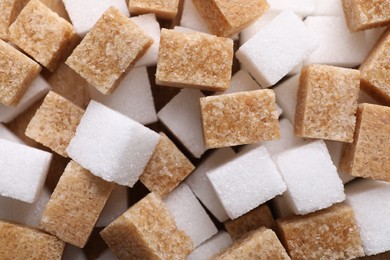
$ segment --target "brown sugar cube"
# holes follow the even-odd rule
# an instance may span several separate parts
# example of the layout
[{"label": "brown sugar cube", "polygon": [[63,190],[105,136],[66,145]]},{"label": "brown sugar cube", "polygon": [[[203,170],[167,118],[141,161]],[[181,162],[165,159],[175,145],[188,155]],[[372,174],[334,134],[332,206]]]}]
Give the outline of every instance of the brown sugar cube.
[{"label": "brown sugar cube", "polygon": [[159,141],[152,156],[140,177],[140,181],[151,191],[162,198],[167,195],[177,186],[193,171],[195,167],[166,135],[161,132]]},{"label": "brown sugar cube", "polygon": [[0,39],[7,40],[8,36],[8,30],[9,26],[13,23],[16,18],[25,5],[27,4],[29,0],[0,0],[0,11],[1,9],[0,16]]},{"label": "brown sugar cube", "polygon": [[72,160],[67,166],[56,187],[42,215],[39,226],[47,232],[54,235],[64,241],[81,248],[84,247],[101,212],[114,187],[114,183],[107,182],[99,177],[95,176],[87,170],[83,168]]},{"label": "brown sugar cube", "polygon": [[352,142],[356,120],[355,113],[358,105],[357,101],[359,96],[360,80],[360,72],[356,70],[342,68],[324,65],[310,65],[303,68],[300,78],[300,84],[298,88],[296,112],[295,117],[295,135],[302,137],[324,139],[345,142]]},{"label": "brown sugar cube", "polygon": [[269,228],[271,229],[275,227],[275,222],[269,207],[265,204],[264,204],[236,219],[225,222],[224,225],[228,233],[229,233],[233,240],[237,240],[247,233],[258,228],[263,227]]},{"label": "brown sugar cube", "polygon": [[272,90],[258,90],[200,98],[201,111],[203,122],[203,130],[206,148],[215,148],[247,144],[276,139],[280,139],[280,132],[278,120],[278,116],[276,110],[275,95]]},{"label": "brown sugar cube", "polygon": [[170,214],[166,206],[161,199],[153,193],[150,193],[104,229],[100,233],[106,243],[119,259],[185,259],[188,254],[193,250],[192,240],[182,231],[178,229],[174,220]]},{"label": "brown sugar cube", "polygon": [[162,29],[161,34],[156,76],[156,83],[160,85],[164,85],[173,87],[196,88],[203,90],[216,91],[225,91],[230,85],[233,57],[233,40],[197,32],[179,32],[172,30]]},{"label": "brown sugar cube", "polygon": [[54,260],[60,260],[65,246],[65,243],[54,236],[47,234],[36,229],[31,228],[6,222],[0,220],[0,259],[9,260],[24,260],[28,259],[33,260],[49,259]]},{"label": "brown sugar cube", "polygon": [[364,30],[371,28],[386,26],[390,24],[390,2],[387,0],[342,0],[342,3],[347,24],[351,32],[354,32]]},{"label": "brown sugar cube", "polygon": [[342,153],[340,164],[340,170],[351,175],[360,177],[369,178],[386,181],[390,181],[390,140],[389,136],[390,130],[390,107],[364,103],[359,105],[357,112],[357,121],[354,142],[345,146]]},{"label": "brown sugar cube", "polygon": [[84,110],[73,104],[73,103],[52,91],[50,91],[45,98],[44,101],[28,125],[25,133],[29,137],[38,142],[48,147],[57,153],[65,157],[68,157],[66,150],[67,147],[74,136],[78,125],[84,113]]},{"label": "brown sugar cube", "polygon": [[144,31],[127,17],[114,7],[110,7],[96,23],[66,61],[66,64],[85,79],[102,93],[107,94],[113,93],[120,81],[131,68],[134,64],[147,50],[153,42],[152,38],[144,33]]},{"label": "brown sugar cube", "polygon": [[252,23],[266,11],[270,7],[266,0],[251,0],[241,1],[219,0],[192,0],[201,17],[205,20],[211,32],[219,36],[230,37],[239,32]]},{"label": "brown sugar cube", "polygon": [[138,15],[150,13],[154,13],[157,17],[162,19],[173,20],[177,16],[179,9],[179,4],[180,0],[130,0],[129,3],[129,10],[132,15]]},{"label": "brown sugar cube", "polygon": [[302,216],[296,216],[284,219],[277,220],[278,229],[280,230],[283,242],[292,259],[353,259],[364,255],[359,233],[352,208],[343,204],[338,204],[329,208]]},{"label": "brown sugar cube", "polygon": [[274,232],[271,230],[263,227],[256,230],[250,232],[240,239],[236,241],[229,247],[224,250],[212,258],[213,260],[252,259],[266,260],[270,259],[277,260],[284,260],[290,259],[284,248]]},{"label": "brown sugar cube", "polygon": [[359,69],[361,72],[361,83],[362,89],[370,94],[377,99],[389,105],[390,105],[390,28],[388,28],[368,56]]},{"label": "brown sugar cube", "polygon": [[41,67],[35,62],[8,44],[1,40],[0,41],[0,102],[8,106],[13,106],[17,105],[20,100],[23,96],[32,82],[37,76],[41,70]]},{"label": "brown sugar cube", "polygon": [[49,70],[54,71],[60,61],[62,61],[78,41],[78,37],[74,30],[72,25],[64,19],[60,17],[54,12],[38,0],[31,0],[20,13],[16,20],[9,28],[9,38],[11,42],[15,44],[34,59]]}]

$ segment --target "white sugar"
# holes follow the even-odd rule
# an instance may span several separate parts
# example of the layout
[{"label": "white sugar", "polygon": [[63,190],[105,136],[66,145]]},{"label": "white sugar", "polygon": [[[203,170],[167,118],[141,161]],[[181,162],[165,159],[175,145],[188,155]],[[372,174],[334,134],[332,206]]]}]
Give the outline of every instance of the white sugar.
[{"label": "white sugar", "polygon": [[317,16],[337,16],[344,17],[344,14],[341,0],[315,0],[315,4],[316,6],[315,11],[310,15]]},{"label": "white sugar", "polygon": [[344,184],[356,178],[354,176],[347,174],[343,172],[339,169],[339,165],[341,157],[343,146],[344,144],[341,142],[331,141],[328,140],[324,141],[327,147],[333,163],[336,167],[340,178]]},{"label": "white sugar", "polygon": [[9,141],[21,144],[24,144],[22,140],[18,137],[2,124],[0,122],[0,139],[4,139]]},{"label": "white sugar", "polygon": [[[315,1],[311,0],[293,0],[295,1],[287,0],[267,0],[270,5],[270,11],[278,12],[286,10],[290,10],[292,11],[301,17],[305,17],[312,14],[315,10],[316,8]],[[329,0],[325,0],[323,1],[327,1]]]},{"label": "white sugar", "polygon": [[219,94],[227,94],[239,92],[257,90],[261,89],[261,88],[257,82],[249,75],[249,73],[244,70],[239,70],[239,71],[235,73],[231,79],[230,83],[230,87],[225,91],[223,92],[216,92]]},{"label": "white sugar", "polygon": [[226,232],[224,231],[220,231],[220,232],[196,248],[196,249],[185,259],[190,260],[211,259],[212,257],[213,256],[226,248],[232,244],[232,239],[230,235]]},{"label": "white sugar", "polygon": [[210,32],[206,23],[202,17],[199,14],[192,2],[192,0],[185,0],[184,2],[182,15],[180,23],[180,26],[189,28],[197,31],[206,33],[210,33]]},{"label": "white sugar", "polygon": [[289,121],[293,123],[294,122],[296,105],[297,101],[297,92],[299,84],[299,80],[300,74],[294,76],[289,78],[281,83],[275,86],[273,89],[275,93],[276,97],[276,101],[279,106],[283,109],[283,113],[284,117],[288,119]]},{"label": "white sugar", "polygon": [[104,207],[96,224],[96,227],[103,227],[107,226],[111,223],[121,215],[128,209],[128,195],[127,190],[128,188],[126,186],[116,185],[111,194]]}]

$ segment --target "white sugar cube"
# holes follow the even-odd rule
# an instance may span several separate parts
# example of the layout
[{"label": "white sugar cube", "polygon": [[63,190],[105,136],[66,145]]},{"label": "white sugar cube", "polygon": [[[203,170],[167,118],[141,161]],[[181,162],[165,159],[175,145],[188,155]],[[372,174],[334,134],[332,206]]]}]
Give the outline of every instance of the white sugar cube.
[{"label": "white sugar cube", "polygon": [[188,150],[194,157],[199,158],[207,150],[204,145],[202,124],[201,119],[200,103],[199,99],[204,96],[201,91],[192,89],[182,89],[168,104],[158,112],[158,117],[163,124],[171,131]]},{"label": "white sugar cube", "polygon": [[196,249],[185,259],[190,260],[211,259],[212,257],[213,256],[226,248],[232,244],[232,239],[230,235],[226,232],[224,231],[220,231],[220,232],[196,248]]},{"label": "white sugar cube", "polygon": [[104,207],[98,220],[96,224],[96,227],[103,227],[107,226],[111,223],[121,215],[128,209],[128,195],[127,188],[126,186],[116,185],[111,194]]},{"label": "white sugar cube", "polygon": [[283,113],[284,117],[288,119],[290,122],[294,123],[296,106],[297,100],[297,90],[298,90],[300,74],[294,76],[289,78],[281,83],[275,86],[273,89],[275,93],[276,97],[276,101],[279,106],[283,109]]},{"label": "white sugar cube", "polygon": [[364,32],[351,33],[348,28],[344,17],[330,16],[318,16],[314,17],[308,17],[305,21],[307,28],[313,33],[320,44],[320,47],[316,50],[305,60],[305,64],[325,64],[344,67],[354,67],[362,63],[367,54],[367,50],[365,36]]},{"label": "white sugar cube", "polygon": [[194,193],[208,210],[221,222],[228,220],[229,218],[226,212],[218,198],[211,184],[206,175],[206,173],[233,159],[236,155],[234,151],[229,147],[225,148],[222,148],[215,151],[200,164],[191,174],[185,181],[190,187]]},{"label": "white sugar cube", "polygon": [[239,60],[263,88],[271,86],[276,83],[286,75],[297,65],[310,55],[318,46],[313,34],[309,31],[299,17],[290,11],[284,11],[261,29],[236,52],[236,56]]},{"label": "white sugar cube", "polygon": [[[286,10],[290,10],[292,11],[301,17],[305,17],[312,14],[315,10],[316,8],[315,1],[311,0],[293,0],[295,1],[287,0],[267,0],[270,5],[270,11],[277,12],[283,11]],[[326,1],[328,0],[323,0]]]},{"label": "white sugar cube", "polygon": [[159,135],[155,132],[147,128],[135,121],[97,102],[92,100],[86,110],[77,129],[74,137],[67,148],[67,152],[71,158],[84,168],[89,170],[95,175],[100,177],[108,181],[131,187],[136,183],[142,173],[152,154],[159,140]]},{"label": "white sugar cube", "polygon": [[230,218],[233,219],[237,218],[276,196],[281,194],[286,190],[286,186],[277,170],[277,169],[265,147],[261,146],[239,154],[232,160],[208,172],[207,175],[216,193]]},{"label": "white sugar cube", "polygon": [[343,17],[344,15],[342,4],[342,0],[315,0],[315,4],[316,6],[315,11],[310,15],[315,16],[338,16]]},{"label": "white sugar cube", "polygon": [[181,230],[185,232],[192,240],[195,247],[196,247],[211,237],[218,232],[218,231],[214,224],[189,187],[189,186],[184,183],[182,183],[165,198],[164,201],[169,211],[172,215],[176,222],[177,227]]},{"label": "white sugar cube", "polygon": [[344,184],[356,178],[354,176],[347,174],[343,172],[339,169],[339,164],[341,157],[343,147],[343,143],[341,142],[331,141],[328,140],[324,141],[326,145],[334,165],[336,166],[339,176],[343,183]]},{"label": "white sugar cube", "polygon": [[279,12],[273,12],[267,11],[261,16],[252,24],[243,29],[240,34],[240,46],[247,42],[247,41],[255,35],[258,31],[264,27],[270,22],[277,16],[281,13]]},{"label": "white sugar cube", "polygon": [[123,79],[114,93],[109,95],[104,95],[94,88],[91,88],[91,98],[105,105],[142,124],[149,124],[157,121],[157,116],[149,80],[146,67],[139,67],[131,70]]},{"label": "white sugar cube", "polygon": [[295,214],[305,214],[326,208],[336,203],[341,202],[345,199],[344,187],[337,173],[337,169],[332,162],[326,146],[323,141],[315,141],[284,152],[276,155],[274,159],[282,176],[287,186],[287,190],[285,194],[287,200]]},{"label": "white sugar cube", "polygon": [[204,20],[199,14],[192,2],[192,0],[184,0],[182,15],[181,17],[180,26],[192,29],[197,31],[206,33],[210,33],[210,31],[208,28],[207,24]]},{"label": "white sugar cube", "polygon": [[24,144],[22,140],[18,137],[2,124],[0,122],[0,139],[4,139],[9,141],[21,144]]},{"label": "white sugar cube", "polygon": [[30,203],[36,202],[42,190],[51,161],[52,157],[50,153],[26,146],[26,145],[19,144],[0,139],[0,180],[1,178],[0,187],[0,195]]},{"label": "white sugar cube", "polygon": [[50,85],[46,82],[42,76],[38,75],[36,79],[32,82],[30,86],[20,101],[17,106],[13,107],[5,106],[4,104],[0,104],[0,122],[8,123],[16,117],[23,112],[33,104],[47,93],[50,89]]},{"label": "white sugar cube", "polygon": [[346,203],[350,205],[353,209],[360,234],[364,251],[366,255],[373,255],[388,251],[390,250],[390,199],[390,183],[373,180],[369,180],[365,179],[354,182],[346,186],[346,194],[347,196]]},{"label": "white sugar cube", "polygon": [[64,260],[87,260],[87,258],[83,251],[83,249],[77,247],[67,243],[65,247],[63,255],[61,259]]},{"label": "white sugar cube", "polygon": [[239,92],[257,90],[261,89],[261,88],[257,82],[251,77],[249,73],[244,70],[240,70],[234,74],[231,79],[229,88],[226,91],[222,92],[216,92],[216,94],[227,94]]},{"label": "white sugar cube", "polygon": [[63,0],[64,5],[67,12],[69,16],[75,30],[81,37],[84,37],[97,21],[110,6],[114,6],[126,16],[130,16],[125,0],[85,0],[81,1],[77,0]]},{"label": "white sugar cube", "polygon": [[142,28],[153,40],[153,44],[149,48],[145,54],[135,63],[135,67],[157,65],[158,54],[160,39],[160,26],[156,19],[155,14],[146,14],[130,18],[133,22]]}]

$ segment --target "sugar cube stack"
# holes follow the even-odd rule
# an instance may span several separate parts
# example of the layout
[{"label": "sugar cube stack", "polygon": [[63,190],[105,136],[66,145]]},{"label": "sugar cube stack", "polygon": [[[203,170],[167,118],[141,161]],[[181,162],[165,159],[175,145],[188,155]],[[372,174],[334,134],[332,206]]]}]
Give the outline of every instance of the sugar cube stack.
[{"label": "sugar cube stack", "polygon": [[190,260],[209,259],[232,244],[232,239],[228,233],[224,231],[220,231],[218,234],[214,235],[214,236],[197,247],[197,248],[185,259]]}]

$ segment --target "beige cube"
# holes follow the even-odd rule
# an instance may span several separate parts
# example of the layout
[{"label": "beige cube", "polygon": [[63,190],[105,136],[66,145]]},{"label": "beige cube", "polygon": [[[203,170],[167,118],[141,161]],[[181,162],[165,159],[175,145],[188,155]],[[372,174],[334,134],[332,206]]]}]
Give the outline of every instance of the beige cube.
[{"label": "beige cube", "polygon": [[390,107],[363,103],[359,105],[357,113],[357,124],[353,143],[345,146],[341,157],[340,166],[341,171],[354,176],[374,179],[386,181],[390,181],[390,140],[389,136],[390,130]]},{"label": "beige cube", "polygon": [[205,20],[211,32],[219,36],[230,37],[239,32],[244,28],[252,23],[266,11],[270,7],[266,0],[253,0],[239,1],[217,0],[192,0],[201,17]]},{"label": "beige cube", "polygon": [[163,198],[167,195],[177,186],[194,170],[194,166],[176,146],[164,133],[160,133],[160,139],[151,158],[140,177],[140,180],[149,190]]},{"label": "beige cube", "polygon": [[68,157],[66,150],[67,147],[74,136],[78,125],[84,113],[84,110],[73,104],[73,103],[52,91],[50,91],[45,98],[43,103],[29,123],[25,132],[27,136],[40,143],[48,147],[57,153],[65,157]]},{"label": "beige cube", "polygon": [[347,24],[351,32],[354,32],[364,30],[371,28],[386,26],[390,24],[390,0],[342,0],[342,3]]},{"label": "beige cube", "polygon": [[2,221],[0,221],[0,259],[9,260],[24,260],[28,259],[33,260],[49,259],[54,260],[60,260],[65,246],[65,243],[54,236],[47,234],[36,229],[31,228],[10,223]]},{"label": "beige cube", "polygon": [[355,126],[356,119],[355,114],[357,108],[358,102],[360,83],[360,72],[356,70],[342,68],[324,65],[310,65],[303,68],[300,78],[300,84],[298,88],[295,121],[295,134],[301,137],[324,139],[345,142],[352,142]]},{"label": "beige cube", "polygon": [[247,233],[253,230],[257,229],[261,227],[265,227],[271,229],[275,228],[275,221],[273,217],[269,207],[265,204],[264,204],[236,219],[225,222],[224,225],[228,233],[229,233],[233,240],[237,240]]},{"label": "beige cube", "polygon": [[114,183],[107,182],[86,170],[72,160],[67,166],[56,187],[42,215],[39,226],[47,232],[54,235],[64,241],[81,248],[84,247],[101,212],[114,187]]},{"label": "beige cube", "polygon": [[41,66],[8,44],[1,40],[0,41],[0,102],[8,106],[13,106],[17,105],[25,93],[32,82],[37,76],[41,70]]},{"label": "beige cube", "polygon": [[158,18],[164,19],[171,20],[175,19],[178,13],[179,9],[179,4],[180,0],[130,0],[129,3],[129,10],[132,15],[138,15],[150,13],[154,13]]},{"label": "beige cube", "polygon": [[145,33],[141,28],[134,23],[127,17],[114,7],[110,7],[96,23],[66,61],[66,64],[79,74],[102,93],[107,94],[113,93],[120,81],[131,68],[134,64],[147,50],[153,42],[152,38]]},{"label": "beige cube", "polygon": [[219,37],[203,33],[195,32],[179,32],[172,30],[162,29],[161,34],[156,76],[156,83],[160,85],[164,85],[173,87],[196,88],[203,90],[216,91],[224,91],[229,87],[231,78],[233,57],[233,40]]},{"label": "beige cube", "polygon": [[182,231],[178,229],[174,220],[163,201],[154,193],[150,193],[113,222],[100,233],[104,240],[119,259],[185,259],[188,254],[193,250],[192,240]]},{"label": "beige cube", "polygon": [[54,12],[38,0],[31,0],[21,12],[13,24],[9,28],[9,38],[11,42],[15,44],[34,59],[49,70],[54,72],[59,62],[63,61],[78,41],[78,37],[71,24],[64,19],[60,17]]},{"label": "beige cube", "polygon": [[0,16],[0,39],[7,40],[8,36],[8,30],[9,26],[13,23],[16,18],[25,5],[27,4],[29,0],[0,0],[0,11],[1,9]]},{"label": "beige cube", "polygon": [[284,248],[276,235],[272,230],[264,228],[260,228],[250,232],[240,239],[236,241],[229,247],[224,250],[212,258],[214,260],[251,259],[267,260],[269,259],[282,260],[286,260],[290,259]]},{"label": "beige cube", "polygon": [[270,140],[279,139],[280,134],[277,111],[276,110],[275,95],[273,90],[265,89],[267,90],[259,90],[214,96],[205,97],[200,99],[201,110],[203,122],[203,128],[205,144],[207,148],[215,148],[254,143]]},{"label": "beige cube", "polygon": [[317,212],[302,216],[296,216],[285,219],[277,220],[277,224],[281,234],[282,240],[286,247],[292,259],[353,259],[364,255],[359,233],[353,211],[350,207],[343,204],[339,204]]},{"label": "beige cube", "polygon": [[368,56],[359,69],[361,72],[361,85],[364,90],[373,96],[380,101],[390,105],[390,28],[388,28]]}]

